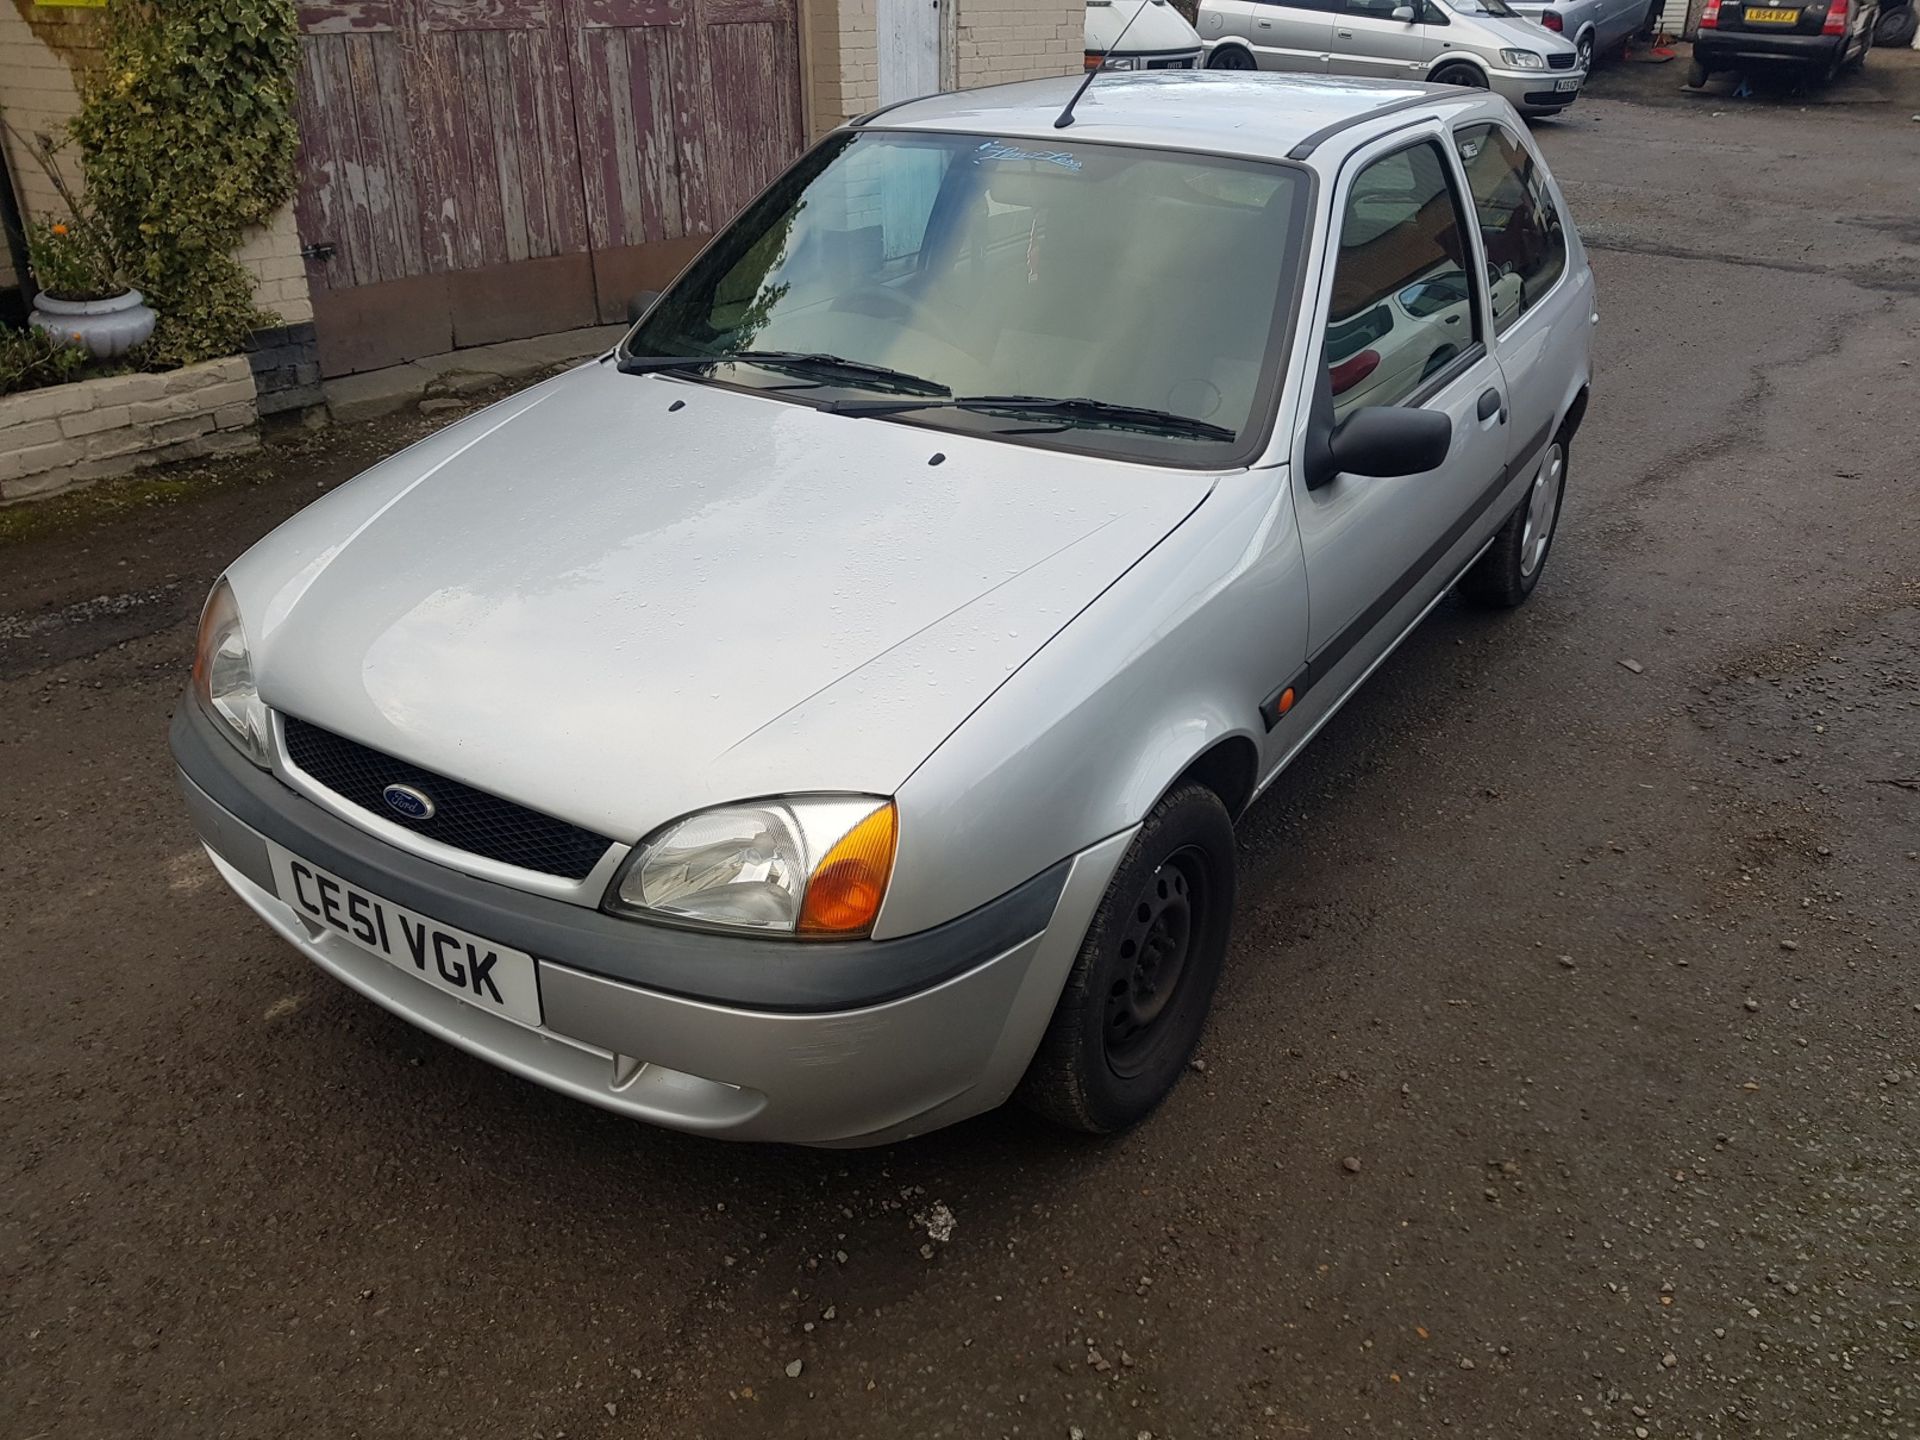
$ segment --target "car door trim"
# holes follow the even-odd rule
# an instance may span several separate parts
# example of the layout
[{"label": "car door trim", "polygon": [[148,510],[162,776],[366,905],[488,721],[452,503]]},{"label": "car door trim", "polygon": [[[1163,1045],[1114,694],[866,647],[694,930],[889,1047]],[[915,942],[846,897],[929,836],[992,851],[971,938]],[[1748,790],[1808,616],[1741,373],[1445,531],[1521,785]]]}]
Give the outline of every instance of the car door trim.
[{"label": "car door trim", "polygon": [[1518,458],[1504,466],[1448,530],[1439,537],[1358,616],[1309,658],[1307,674],[1308,684],[1329,672],[1411,592],[1481,519],[1512,482],[1546,446],[1552,427],[1544,425],[1518,454]]}]

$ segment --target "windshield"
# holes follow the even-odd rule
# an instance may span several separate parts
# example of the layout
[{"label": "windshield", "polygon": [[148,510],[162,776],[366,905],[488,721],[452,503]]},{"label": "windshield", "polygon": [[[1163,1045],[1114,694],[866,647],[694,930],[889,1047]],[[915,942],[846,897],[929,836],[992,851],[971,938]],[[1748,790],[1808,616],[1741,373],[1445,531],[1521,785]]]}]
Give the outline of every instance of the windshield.
[{"label": "windshield", "polygon": [[[1305,174],[1294,167],[1119,147],[953,135],[863,131],[826,142],[787,174],[712,245],[626,340],[624,357],[724,356],[752,350],[763,360],[679,369],[676,373],[824,404],[909,396],[936,398],[890,417],[912,423],[1185,465],[1228,464],[1250,445],[1257,416],[1271,416],[1277,382],[1268,341],[1292,287],[1305,217]],[[981,395],[1095,401],[1038,414],[942,403]]]}]

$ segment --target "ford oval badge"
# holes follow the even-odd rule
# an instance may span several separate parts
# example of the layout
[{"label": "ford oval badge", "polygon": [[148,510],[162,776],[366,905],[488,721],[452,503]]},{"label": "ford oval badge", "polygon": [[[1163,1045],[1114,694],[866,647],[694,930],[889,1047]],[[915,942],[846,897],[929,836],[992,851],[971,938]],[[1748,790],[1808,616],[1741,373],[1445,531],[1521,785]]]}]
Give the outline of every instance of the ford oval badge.
[{"label": "ford oval badge", "polygon": [[389,808],[407,819],[421,821],[432,818],[437,809],[431,798],[421,791],[411,786],[396,783],[386,786],[382,793],[385,802]]}]

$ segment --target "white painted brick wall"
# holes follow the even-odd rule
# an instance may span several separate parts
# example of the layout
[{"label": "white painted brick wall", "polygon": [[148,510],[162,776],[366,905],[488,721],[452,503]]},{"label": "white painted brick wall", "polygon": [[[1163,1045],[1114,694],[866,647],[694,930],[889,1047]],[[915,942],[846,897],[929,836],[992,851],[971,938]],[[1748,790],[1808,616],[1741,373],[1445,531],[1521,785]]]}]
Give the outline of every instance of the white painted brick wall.
[{"label": "white painted brick wall", "polygon": [[112,376],[0,397],[0,504],[46,497],[107,476],[121,475],[164,461],[209,457],[248,450],[258,445],[256,391],[247,357],[234,356],[163,373]]}]

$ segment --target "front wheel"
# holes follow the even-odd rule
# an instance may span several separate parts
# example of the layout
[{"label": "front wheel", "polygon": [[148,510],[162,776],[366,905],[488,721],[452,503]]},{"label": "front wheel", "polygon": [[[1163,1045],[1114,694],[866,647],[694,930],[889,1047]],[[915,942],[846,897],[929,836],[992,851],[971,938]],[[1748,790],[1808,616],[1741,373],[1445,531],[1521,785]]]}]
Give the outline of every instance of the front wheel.
[{"label": "front wheel", "polygon": [[1563,495],[1567,468],[1567,439],[1561,434],[1550,443],[1525,497],[1497,534],[1487,551],[1468,573],[1462,585],[1473,598],[1496,608],[1516,608],[1530,596],[1543,570],[1554,538]]},{"label": "front wheel", "polygon": [[1092,920],[1053,1017],[1018,1093],[1024,1105],[1060,1125],[1091,1133],[1113,1133],[1145,1118],[1171,1092],[1201,1035],[1226,951],[1235,897],[1234,833],[1228,811],[1212,790],[1188,784],[1165,796],[1150,812],[1123,858]]},{"label": "front wheel", "polygon": [[1485,74],[1474,65],[1461,63],[1442,66],[1429,77],[1432,83],[1454,85],[1469,88],[1488,88],[1489,83]]},{"label": "front wheel", "polygon": [[1250,71],[1257,68],[1253,57],[1243,49],[1237,46],[1228,45],[1217,48],[1210,54],[1207,63],[1207,68],[1215,70]]}]

